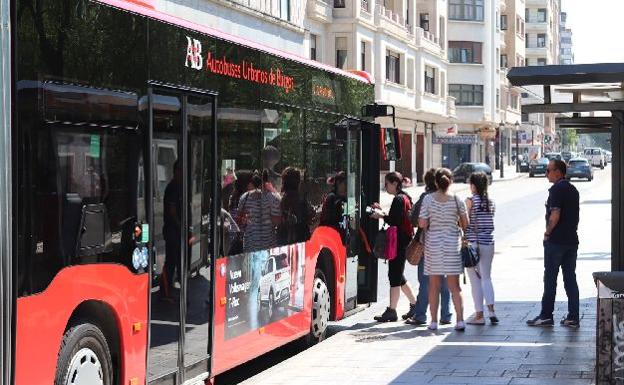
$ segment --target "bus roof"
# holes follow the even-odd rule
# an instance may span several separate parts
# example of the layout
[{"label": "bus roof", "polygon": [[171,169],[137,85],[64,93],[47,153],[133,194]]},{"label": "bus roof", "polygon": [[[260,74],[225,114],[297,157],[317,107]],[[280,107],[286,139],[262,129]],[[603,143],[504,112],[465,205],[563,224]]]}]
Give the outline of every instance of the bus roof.
[{"label": "bus roof", "polygon": [[220,31],[216,29],[192,22],[157,10],[147,4],[140,1],[124,0],[95,0],[98,2],[139,14],[202,33],[224,40],[244,46],[255,49],[290,60],[314,67],[343,76],[352,78],[365,83],[373,84],[372,77],[367,73],[363,73],[360,71],[346,71],[309,59],[260,44]]}]

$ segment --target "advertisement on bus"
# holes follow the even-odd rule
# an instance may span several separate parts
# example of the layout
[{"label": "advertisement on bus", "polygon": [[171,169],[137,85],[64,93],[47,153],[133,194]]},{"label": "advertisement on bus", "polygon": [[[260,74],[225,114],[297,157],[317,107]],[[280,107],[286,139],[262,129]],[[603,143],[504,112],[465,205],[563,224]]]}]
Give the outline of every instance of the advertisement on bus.
[{"label": "advertisement on bus", "polygon": [[271,323],[283,319],[303,310],[304,283],[305,271],[305,244],[301,243],[259,251],[246,253],[228,257],[226,276],[227,276],[227,302],[225,339],[233,338]]}]

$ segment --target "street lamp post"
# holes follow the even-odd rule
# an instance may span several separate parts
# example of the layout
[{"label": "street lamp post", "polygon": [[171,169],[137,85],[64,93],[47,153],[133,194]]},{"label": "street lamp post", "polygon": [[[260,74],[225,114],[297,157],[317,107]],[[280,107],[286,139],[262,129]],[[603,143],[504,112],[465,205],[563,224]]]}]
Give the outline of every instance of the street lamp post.
[{"label": "street lamp post", "polygon": [[520,123],[517,121],[514,125],[516,133],[516,172],[518,173],[520,172],[519,149],[519,133]]},{"label": "street lamp post", "polygon": [[500,178],[504,178],[504,163],[502,147],[502,139],[504,127],[505,127],[504,122],[501,121],[498,128],[498,140],[499,158]]}]

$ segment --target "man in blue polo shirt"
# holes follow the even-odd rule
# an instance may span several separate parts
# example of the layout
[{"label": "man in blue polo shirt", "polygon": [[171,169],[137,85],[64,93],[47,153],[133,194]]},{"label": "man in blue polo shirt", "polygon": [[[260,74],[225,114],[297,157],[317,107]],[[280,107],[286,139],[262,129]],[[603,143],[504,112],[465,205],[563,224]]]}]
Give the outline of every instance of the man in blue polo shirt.
[{"label": "man in blue polo shirt", "polygon": [[544,289],[541,312],[536,318],[527,321],[528,326],[550,326],[554,325],[553,316],[558,273],[561,266],[566,294],[568,298],[568,315],[560,321],[561,326],[579,327],[579,292],[575,272],[578,246],[579,242],[577,232],[579,217],[579,192],[566,178],[566,164],[560,160],[551,160],[546,171],[547,178],[553,185],[549,190],[549,195],[546,205],[546,230],[544,234]]}]

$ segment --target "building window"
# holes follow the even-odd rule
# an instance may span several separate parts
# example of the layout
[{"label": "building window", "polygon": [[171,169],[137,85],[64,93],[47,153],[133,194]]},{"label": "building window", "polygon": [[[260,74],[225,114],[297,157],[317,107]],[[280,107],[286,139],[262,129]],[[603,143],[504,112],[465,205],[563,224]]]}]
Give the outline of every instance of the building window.
[{"label": "building window", "polygon": [[519,110],[520,109],[520,105],[519,98],[517,94],[512,94],[511,97],[511,105],[510,107],[515,110]]},{"label": "building window", "polygon": [[391,51],[387,51],[386,58],[386,80],[397,84],[401,84],[400,73],[400,55]]},{"label": "building window", "polygon": [[496,108],[499,109],[500,109],[500,89],[497,89],[496,92]]},{"label": "building window", "polygon": [[421,13],[420,16],[420,26],[423,30],[428,31],[429,31],[430,27],[430,24],[429,13]]},{"label": "building window", "polygon": [[547,62],[546,58],[538,58],[537,61],[537,65],[540,66],[544,66],[548,63]]},{"label": "building window", "polygon": [[482,63],[482,43],[478,42],[458,41],[449,41],[449,61],[452,63]]},{"label": "building window", "polygon": [[455,20],[484,21],[484,0],[449,0],[449,19]]},{"label": "building window", "polygon": [[500,57],[500,67],[503,68],[508,68],[508,59],[507,54],[501,54]]},{"label": "building window", "polygon": [[456,99],[456,105],[463,106],[483,106],[483,85],[456,84],[449,84],[449,94]]},{"label": "building window", "polygon": [[280,17],[281,19],[290,21],[290,10],[290,0],[280,0]]},{"label": "building window", "polygon": [[347,47],[348,45],[346,37],[336,37],[335,41],[336,49],[336,67],[343,69],[347,69],[347,63],[348,51]]},{"label": "building window", "polygon": [[334,8],[345,8],[346,4],[345,5],[345,0],[334,0]]},{"label": "building window", "polygon": [[519,16],[516,16],[516,34],[523,36],[525,33],[525,28],[524,24],[525,24],[524,20]]},{"label": "building window", "polygon": [[538,48],[542,48],[546,47],[546,34],[538,34],[537,37],[537,46]]},{"label": "building window", "polygon": [[525,8],[525,20],[530,21],[530,10],[529,8]]},{"label": "building window", "polygon": [[435,72],[436,72],[435,68],[429,66],[425,66],[424,78],[425,82],[425,92],[432,94],[436,94],[436,79]]},{"label": "building window", "polygon": [[537,22],[543,23],[547,21],[547,11],[548,10],[541,8],[537,10]]},{"label": "building window", "polygon": [[313,34],[310,34],[310,59],[315,60],[317,60],[317,35]]},{"label": "building window", "polygon": [[507,15],[501,15],[500,18],[500,29],[503,30],[507,30],[508,28],[508,20]]},{"label": "building window", "polygon": [[362,71],[366,71],[366,46],[367,46],[366,42],[362,41],[361,44],[361,69]]}]

